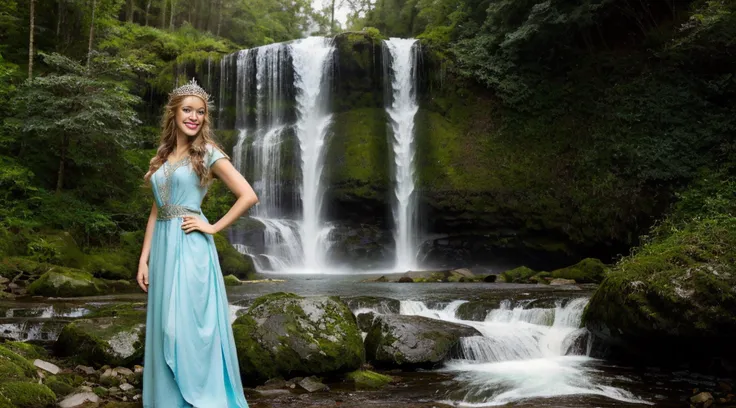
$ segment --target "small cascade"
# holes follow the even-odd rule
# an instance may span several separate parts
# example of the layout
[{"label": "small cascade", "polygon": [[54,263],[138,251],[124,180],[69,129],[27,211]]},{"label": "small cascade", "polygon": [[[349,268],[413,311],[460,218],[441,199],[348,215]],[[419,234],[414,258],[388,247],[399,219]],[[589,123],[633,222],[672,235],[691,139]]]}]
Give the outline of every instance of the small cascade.
[{"label": "small cascade", "polygon": [[531,302],[515,303],[509,300],[503,301],[498,309],[491,310],[483,322],[461,320],[456,317],[456,311],[465,301],[454,301],[441,308],[434,309],[419,301],[401,301],[400,314],[422,316],[475,327],[483,336],[462,337],[453,360],[446,362],[442,370],[455,374],[458,386],[448,391],[444,403],[461,407],[482,407],[508,404],[523,400],[574,395],[595,395],[627,402],[649,404],[627,391],[607,384],[606,380],[599,377],[593,365],[595,361],[587,356],[590,336],[585,328],[579,328],[584,309],[588,302],[587,298],[576,298],[565,301],[558,300],[554,308],[524,308]]},{"label": "small cascade", "polygon": [[384,61],[390,61],[390,69],[386,78],[390,79],[392,95],[386,109],[390,119],[393,136],[393,143],[395,182],[395,198],[394,209],[396,257],[395,269],[400,271],[413,270],[417,268],[417,233],[414,150],[414,116],[418,110],[416,68],[418,56],[418,48],[416,39],[407,39],[391,38],[383,43],[390,56]]}]

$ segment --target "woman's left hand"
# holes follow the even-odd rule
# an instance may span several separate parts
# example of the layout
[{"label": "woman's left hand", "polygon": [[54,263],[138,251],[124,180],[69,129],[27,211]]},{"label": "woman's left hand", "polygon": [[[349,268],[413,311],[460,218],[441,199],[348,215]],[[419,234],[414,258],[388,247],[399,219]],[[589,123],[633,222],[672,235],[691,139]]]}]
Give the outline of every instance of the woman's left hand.
[{"label": "woman's left hand", "polygon": [[202,232],[208,234],[212,235],[216,233],[215,228],[210,224],[201,218],[193,216],[184,216],[183,219],[182,228],[187,234],[193,231],[197,230]]}]

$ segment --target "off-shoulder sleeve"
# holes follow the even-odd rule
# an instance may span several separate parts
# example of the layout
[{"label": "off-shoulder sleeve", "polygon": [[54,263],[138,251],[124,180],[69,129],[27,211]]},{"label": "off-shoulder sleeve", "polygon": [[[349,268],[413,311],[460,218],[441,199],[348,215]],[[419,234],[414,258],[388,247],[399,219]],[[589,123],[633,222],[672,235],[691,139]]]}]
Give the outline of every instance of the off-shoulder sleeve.
[{"label": "off-shoulder sleeve", "polygon": [[209,169],[217,160],[223,159],[228,159],[228,157],[219,149],[209,144],[207,147],[208,154],[207,155],[207,165]]}]

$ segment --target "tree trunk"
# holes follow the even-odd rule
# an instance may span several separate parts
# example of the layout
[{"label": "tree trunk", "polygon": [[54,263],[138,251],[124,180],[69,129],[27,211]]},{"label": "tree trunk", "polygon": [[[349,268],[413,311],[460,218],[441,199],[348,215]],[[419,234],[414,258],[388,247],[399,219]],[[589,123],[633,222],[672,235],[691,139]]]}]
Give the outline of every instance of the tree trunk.
[{"label": "tree trunk", "polygon": [[128,0],[128,7],[127,18],[127,22],[132,23],[134,19],[134,7],[135,1],[133,0]]},{"label": "tree trunk", "polygon": [[334,20],[335,8],[335,0],[332,0],[331,3],[331,10],[330,29],[330,34],[334,34],[335,30]]},{"label": "tree trunk", "polygon": [[35,0],[30,0],[30,9],[29,40],[29,48],[28,79],[31,80],[33,79],[33,68],[34,46],[34,42],[35,20]]},{"label": "tree trunk", "polygon": [[161,7],[161,28],[162,30],[166,28],[166,8],[167,2],[166,0],[162,0]]},{"label": "tree trunk", "polygon": [[149,14],[152,1],[153,0],[147,0],[146,9],[145,22],[145,26],[148,26],[149,22]]},{"label": "tree trunk", "polygon": [[218,2],[218,21],[216,31],[216,36],[220,36],[221,29],[222,23],[222,16],[223,2],[224,1],[220,0]]},{"label": "tree trunk", "polygon": [[59,41],[62,17],[64,0],[58,0],[58,7],[57,22],[56,33],[57,41]]},{"label": "tree trunk", "polygon": [[57,181],[56,192],[60,193],[62,189],[64,180],[65,161],[66,159],[67,148],[69,141],[68,136],[64,135],[62,139],[61,152],[57,177]]},{"label": "tree trunk", "polygon": [[176,3],[176,0],[170,0],[171,6],[171,13],[170,18],[169,29],[173,31],[174,27],[174,19]]},{"label": "tree trunk", "polygon": [[93,42],[94,34],[95,18],[96,4],[96,0],[93,0],[92,5],[92,12],[90,28],[89,37],[88,50],[87,63],[86,67],[89,74],[91,60],[91,54]]}]

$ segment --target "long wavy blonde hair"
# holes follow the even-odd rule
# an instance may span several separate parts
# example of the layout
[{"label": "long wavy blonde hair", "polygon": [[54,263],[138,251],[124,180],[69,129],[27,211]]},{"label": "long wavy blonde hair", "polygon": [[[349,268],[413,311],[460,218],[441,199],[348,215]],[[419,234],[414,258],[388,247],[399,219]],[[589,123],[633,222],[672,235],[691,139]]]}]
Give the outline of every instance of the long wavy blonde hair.
[{"label": "long wavy blonde hair", "polygon": [[[160,143],[155,156],[151,159],[148,172],[144,176],[144,181],[149,181],[153,174],[166,162],[168,157],[175,151],[176,147],[178,128],[176,122],[176,114],[182,105],[184,100],[188,95],[173,96],[166,105],[162,121],[162,131],[160,139]],[[222,152],[222,150],[214,140],[210,125],[209,106],[205,100],[205,113],[203,122],[200,130],[189,144],[188,152],[193,169],[199,178],[201,186],[207,186],[212,180],[212,175],[205,166],[204,161],[206,153],[206,146],[209,144]],[[228,156],[223,152],[227,158]]]}]

